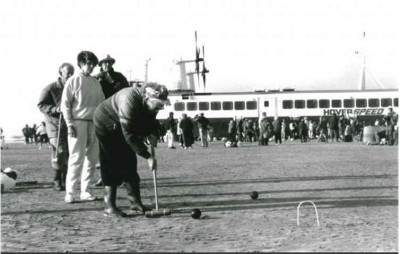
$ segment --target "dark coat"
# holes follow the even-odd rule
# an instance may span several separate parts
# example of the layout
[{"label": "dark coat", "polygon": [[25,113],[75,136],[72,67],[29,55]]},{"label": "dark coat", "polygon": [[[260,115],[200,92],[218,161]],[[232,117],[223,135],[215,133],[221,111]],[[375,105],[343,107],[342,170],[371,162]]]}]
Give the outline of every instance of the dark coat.
[{"label": "dark coat", "polygon": [[122,74],[113,70],[109,71],[109,74],[113,80],[111,84],[104,76],[106,73],[102,71],[102,68],[100,74],[96,75],[96,77],[99,81],[102,87],[102,89],[106,99],[110,97],[122,89],[125,88],[129,87],[129,83],[125,76]]},{"label": "dark coat", "polygon": [[[62,94],[64,87],[61,83],[60,79],[56,80],[58,81],[52,83],[44,88],[41,93],[38,104],[37,105],[40,111],[44,114],[44,118],[46,125],[47,134],[49,138],[56,138],[58,133],[60,113],[56,112],[56,110],[60,105]],[[67,127],[63,118],[61,124],[61,133],[65,134],[67,131]]]},{"label": "dark coat", "polygon": [[329,128],[334,130],[338,130],[339,128],[339,120],[337,116],[338,115],[332,115],[329,119]]},{"label": "dark coat", "polygon": [[150,112],[144,99],[144,91],[139,88],[131,88],[123,89],[101,103],[97,108],[94,115],[94,121],[96,128],[96,134],[105,136],[122,135],[125,141],[135,153],[147,159],[150,157],[147,147],[144,143],[145,138],[151,134],[156,134],[159,126],[155,115]]}]

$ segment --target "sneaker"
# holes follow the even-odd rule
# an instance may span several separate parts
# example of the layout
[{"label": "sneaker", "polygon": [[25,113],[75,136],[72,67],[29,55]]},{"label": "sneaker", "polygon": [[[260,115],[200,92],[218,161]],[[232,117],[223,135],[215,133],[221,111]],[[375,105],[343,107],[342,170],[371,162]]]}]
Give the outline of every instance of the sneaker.
[{"label": "sneaker", "polygon": [[93,201],[97,198],[93,196],[88,192],[83,192],[85,193],[81,193],[80,198],[82,201]]},{"label": "sneaker", "polygon": [[173,147],[168,147],[171,149],[176,149],[176,147],[172,146]]},{"label": "sneaker", "polygon": [[73,203],[75,201],[73,195],[71,194],[66,194],[65,198],[65,202],[68,203]]}]

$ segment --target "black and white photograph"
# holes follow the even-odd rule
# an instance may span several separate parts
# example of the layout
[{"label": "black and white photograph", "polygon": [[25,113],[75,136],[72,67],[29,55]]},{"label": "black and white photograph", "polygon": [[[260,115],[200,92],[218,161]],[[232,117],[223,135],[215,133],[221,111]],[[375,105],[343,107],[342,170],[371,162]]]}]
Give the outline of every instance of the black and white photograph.
[{"label": "black and white photograph", "polygon": [[191,252],[399,252],[399,178],[398,120],[399,114],[400,57],[399,2],[393,0],[102,0],[5,0],[0,2],[0,67],[1,71],[0,100],[1,237],[0,253],[40,253]]}]

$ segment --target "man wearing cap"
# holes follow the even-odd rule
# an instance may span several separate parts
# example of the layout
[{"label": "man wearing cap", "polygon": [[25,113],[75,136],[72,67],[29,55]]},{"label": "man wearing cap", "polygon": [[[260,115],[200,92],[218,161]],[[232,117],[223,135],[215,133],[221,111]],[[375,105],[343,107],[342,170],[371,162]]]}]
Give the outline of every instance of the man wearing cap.
[{"label": "man wearing cap", "polygon": [[65,202],[70,203],[74,202],[74,189],[80,179],[80,199],[86,201],[92,201],[96,199],[89,191],[89,185],[92,179],[98,158],[99,148],[94,126],[93,119],[94,112],[96,108],[105,98],[100,85],[97,79],[90,75],[97,64],[98,60],[95,54],[89,51],[83,51],[78,54],[77,60],[80,72],[69,78],[66,83],[62,95],[60,107],[64,118],[68,128],[68,143],[69,151],[68,170],[66,178],[66,191]]},{"label": "man wearing cap", "polygon": [[124,88],[129,87],[129,85],[128,81],[125,76],[121,73],[114,71],[113,67],[112,67],[116,60],[109,55],[107,55],[107,56],[99,61],[98,65],[100,68],[100,73],[96,74],[95,76],[99,81],[102,87],[102,89],[106,99],[108,98],[117,92]]},{"label": "man wearing cap", "polygon": [[50,143],[52,146],[52,166],[54,170],[54,190],[59,191],[65,190],[65,181],[67,172],[69,155],[68,150],[67,131],[67,127],[63,118],[62,118],[60,106],[62,93],[66,82],[74,73],[74,67],[69,63],[63,63],[59,68],[59,78],[54,82],[46,86],[42,91],[37,105],[40,111],[44,114],[44,118],[46,122],[46,128]]},{"label": "man wearing cap", "polygon": [[392,106],[389,106],[388,108],[388,112],[384,119],[386,126],[386,138],[388,142],[389,145],[393,145],[394,141],[394,139],[393,135],[395,126],[397,125],[398,117],[397,113],[394,112]]},{"label": "man wearing cap", "polygon": [[104,216],[112,216],[123,217],[127,215],[117,208],[116,201],[117,187],[123,183],[127,190],[128,199],[130,202],[130,209],[138,211],[143,214],[149,210],[142,204],[140,190],[140,178],[137,172],[137,158],[136,154],[146,159],[150,170],[156,170],[157,165],[156,160],[148,151],[147,147],[144,142],[145,138],[157,132],[157,123],[156,116],[159,110],[167,103],[168,91],[165,86],[154,83],[147,83],[145,87],[141,88],[137,88],[131,87],[118,92],[99,105],[94,114],[94,120],[96,131],[100,146],[101,177],[105,187],[104,196],[104,203],[105,205]]},{"label": "man wearing cap", "polygon": [[[116,60],[109,55],[108,55],[99,61],[98,66],[100,67],[100,71],[98,74],[94,75],[99,81],[106,99],[110,97],[119,91],[124,88],[129,87],[129,83],[125,76],[122,73],[114,71],[113,66]],[[104,186],[100,178],[93,186]]]}]

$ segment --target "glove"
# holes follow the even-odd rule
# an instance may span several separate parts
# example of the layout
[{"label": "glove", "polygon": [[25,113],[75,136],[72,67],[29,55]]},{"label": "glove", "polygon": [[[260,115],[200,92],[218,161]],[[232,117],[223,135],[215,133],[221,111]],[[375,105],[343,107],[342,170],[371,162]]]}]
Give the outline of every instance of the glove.
[{"label": "glove", "polygon": [[151,157],[148,159],[147,160],[149,168],[150,171],[157,170],[157,162],[156,158]]}]

